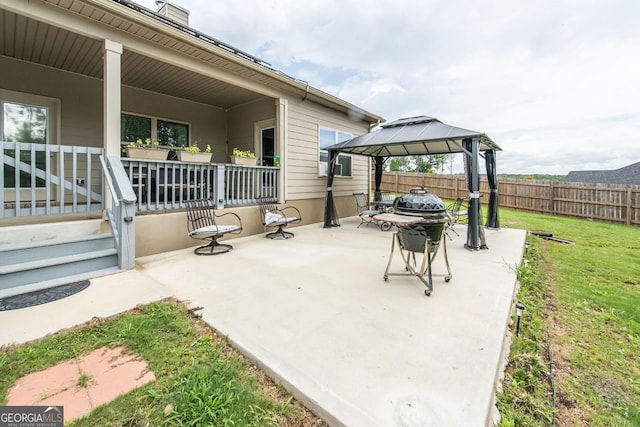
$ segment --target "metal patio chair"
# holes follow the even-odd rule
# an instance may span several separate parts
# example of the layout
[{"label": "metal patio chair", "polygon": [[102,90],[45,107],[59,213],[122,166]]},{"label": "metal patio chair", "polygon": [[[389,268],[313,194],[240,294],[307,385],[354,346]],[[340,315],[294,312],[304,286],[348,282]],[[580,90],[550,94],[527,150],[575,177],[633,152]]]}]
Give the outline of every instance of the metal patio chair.
[{"label": "metal patio chair", "polygon": [[381,206],[375,206],[375,201],[373,205],[369,202],[368,196],[364,193],[353,193],[354,199],[355,197],[358,212],[361,222],[357,228],[364,224],[365,225],[373,224],[377,226],[379,225],[382,231],[388,231],[392,226],[390,223],[386,222],[377,223],[373,222],[373,217],[385,212],[385,208]]},{"label": "metal patio chair", "polygon": [[276,199],[272,197],[261,197],[257,199],[259,205],[262,222],[265,231],[270,227],[277,227],[276,231],[266,234],[266,238],[277,239],[286,239],[294,237],[294,233],[282,229],[290,224],[301,223],[301,213],[295,206],[287,206],[279,207]]},{"label": "metal patio chair", "polygon": [[447,233],[450,230],[458,236],[460,234],[453,228],[457,223],[463,224],[467,223],[468,217],[468,208],[464,204],[466,200],[460,196],[452,203],[446,207],[446,211],[449,218],[447,223],[445,227],[445,234],[451,238]]},{"label": "metal patio chair", "polygon": [[[186,201],[188,225],[188,235],[195,239],[204,240],[208,240],[209,244],[198,247],[193,252],[198,255],[215,255],[227,252],[233,248],[231,245],[219,243],[217,240],[227,234],[239,234],[242,230],[242,225],[240,217],[233,212],[229,212],[218,215],[215,213],[213,200],[208,199],[199,199]],[[233,223],[229,225],[219,223],[220,220]]]}]

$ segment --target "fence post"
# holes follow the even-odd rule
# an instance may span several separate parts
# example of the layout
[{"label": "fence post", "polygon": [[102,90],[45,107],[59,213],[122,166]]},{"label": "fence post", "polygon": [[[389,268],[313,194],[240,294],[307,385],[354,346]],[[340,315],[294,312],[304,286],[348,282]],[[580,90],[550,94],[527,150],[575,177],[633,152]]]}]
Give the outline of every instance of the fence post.
[{"label": "fence post", "polygon": [[632,190],[630,186],[627,190],[626,203],[626,217],[625,219],[626,225],[631,225],[632,213]]},{"label": "fence post", "polygon": [[555,216],[556,209],[555,208],[555,199],[554,201],[555,195],[555,182],[551,181],[550,184],[550,197],[549,199],[550,203],[549,210],[551,215]]}]

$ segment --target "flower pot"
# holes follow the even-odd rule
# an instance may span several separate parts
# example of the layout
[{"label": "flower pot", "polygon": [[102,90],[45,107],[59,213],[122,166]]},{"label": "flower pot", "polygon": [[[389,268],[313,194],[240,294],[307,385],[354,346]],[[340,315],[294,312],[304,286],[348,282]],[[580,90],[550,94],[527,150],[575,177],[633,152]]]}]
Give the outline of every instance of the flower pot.
[{"label": "flower pot", "polygon": [[128,146],[125,147],[126,153],[128,158],[142,159],[151,160],[166,160],[168,155],[168,151],[164,149],[150,148],[132,147]]},{"label": "flower pot", "polygon": [[255,166],[257,163],[257,158],[252,158],[230,155],[230,157],[231,163],[235,164],[244,165],[251,165]]},{"label": "flower pot", "polygon": [[177,152],[178,160],[183,162],[204,163],[210,163],[212,158],[212,153],[200,152],[195,153],[186,151],[179,150]]}]

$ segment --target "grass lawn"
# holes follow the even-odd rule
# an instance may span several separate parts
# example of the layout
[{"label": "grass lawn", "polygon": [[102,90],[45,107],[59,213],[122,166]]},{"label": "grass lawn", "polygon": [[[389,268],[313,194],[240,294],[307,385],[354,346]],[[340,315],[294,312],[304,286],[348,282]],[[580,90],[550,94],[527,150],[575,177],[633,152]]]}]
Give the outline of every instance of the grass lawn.
[{"label": "grass lawn", "polygon": [[39,371],[63,361],[85,354],[103,346],[125,346],[142,357],[156,376],[156,380],[119,397],[110,403],[97,408],[88,415],[73,422],[72,426],[292,426],[308,425],[319,426],[325,424],[291,397],[286,391],[269,380],[263,373],[235,351],[224,338],[217,335],[197,316],[177,301],[169,300],[143,306],[110,319],[93,321],[83,326],[19,346],[3,348],[0,354],[0,404],[6,404],[7,390],[19,378],[28,373]]},{"label": "grass lawn", "polygon": [[520,287],[517,299],[526,306],[521,321],[520,335],[512,338],[511,351],[502,393],[498,397],[498,406],[502,416],[501,426],[640,426],[640,228],[507,210],[500,210],[501,226],[548,232],[554,236],[573,241],[573,245],[549,241],[529,234],[527,238],[529,267],[521,267],[519,271]]}]

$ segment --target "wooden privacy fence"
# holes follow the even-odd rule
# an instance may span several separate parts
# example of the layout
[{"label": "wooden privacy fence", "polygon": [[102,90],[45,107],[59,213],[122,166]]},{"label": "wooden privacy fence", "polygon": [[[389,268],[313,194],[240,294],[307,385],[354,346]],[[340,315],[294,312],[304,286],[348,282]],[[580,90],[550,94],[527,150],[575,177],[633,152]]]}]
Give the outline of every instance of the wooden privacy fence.
[{"label": "wooden privacy fence", "polygon": [[[640,186],[628,186],[601,184],[590,184],[510,179],[498,179],[499,207],[509,208],[547,214],[575,217],[640,226]],[[424,186],[433,193],[446,200],[453,200],[458,197],[468,198],[469,193],[464,175],[446,175],[394,172],[384,172],[382,179],[381,190],[399,194],[406,194],[411,188]],[[490,191],[486,178],[481,178],[480,187],[481,203],[487,205]],[[374,178],[372,174],[372,188]]]}]

